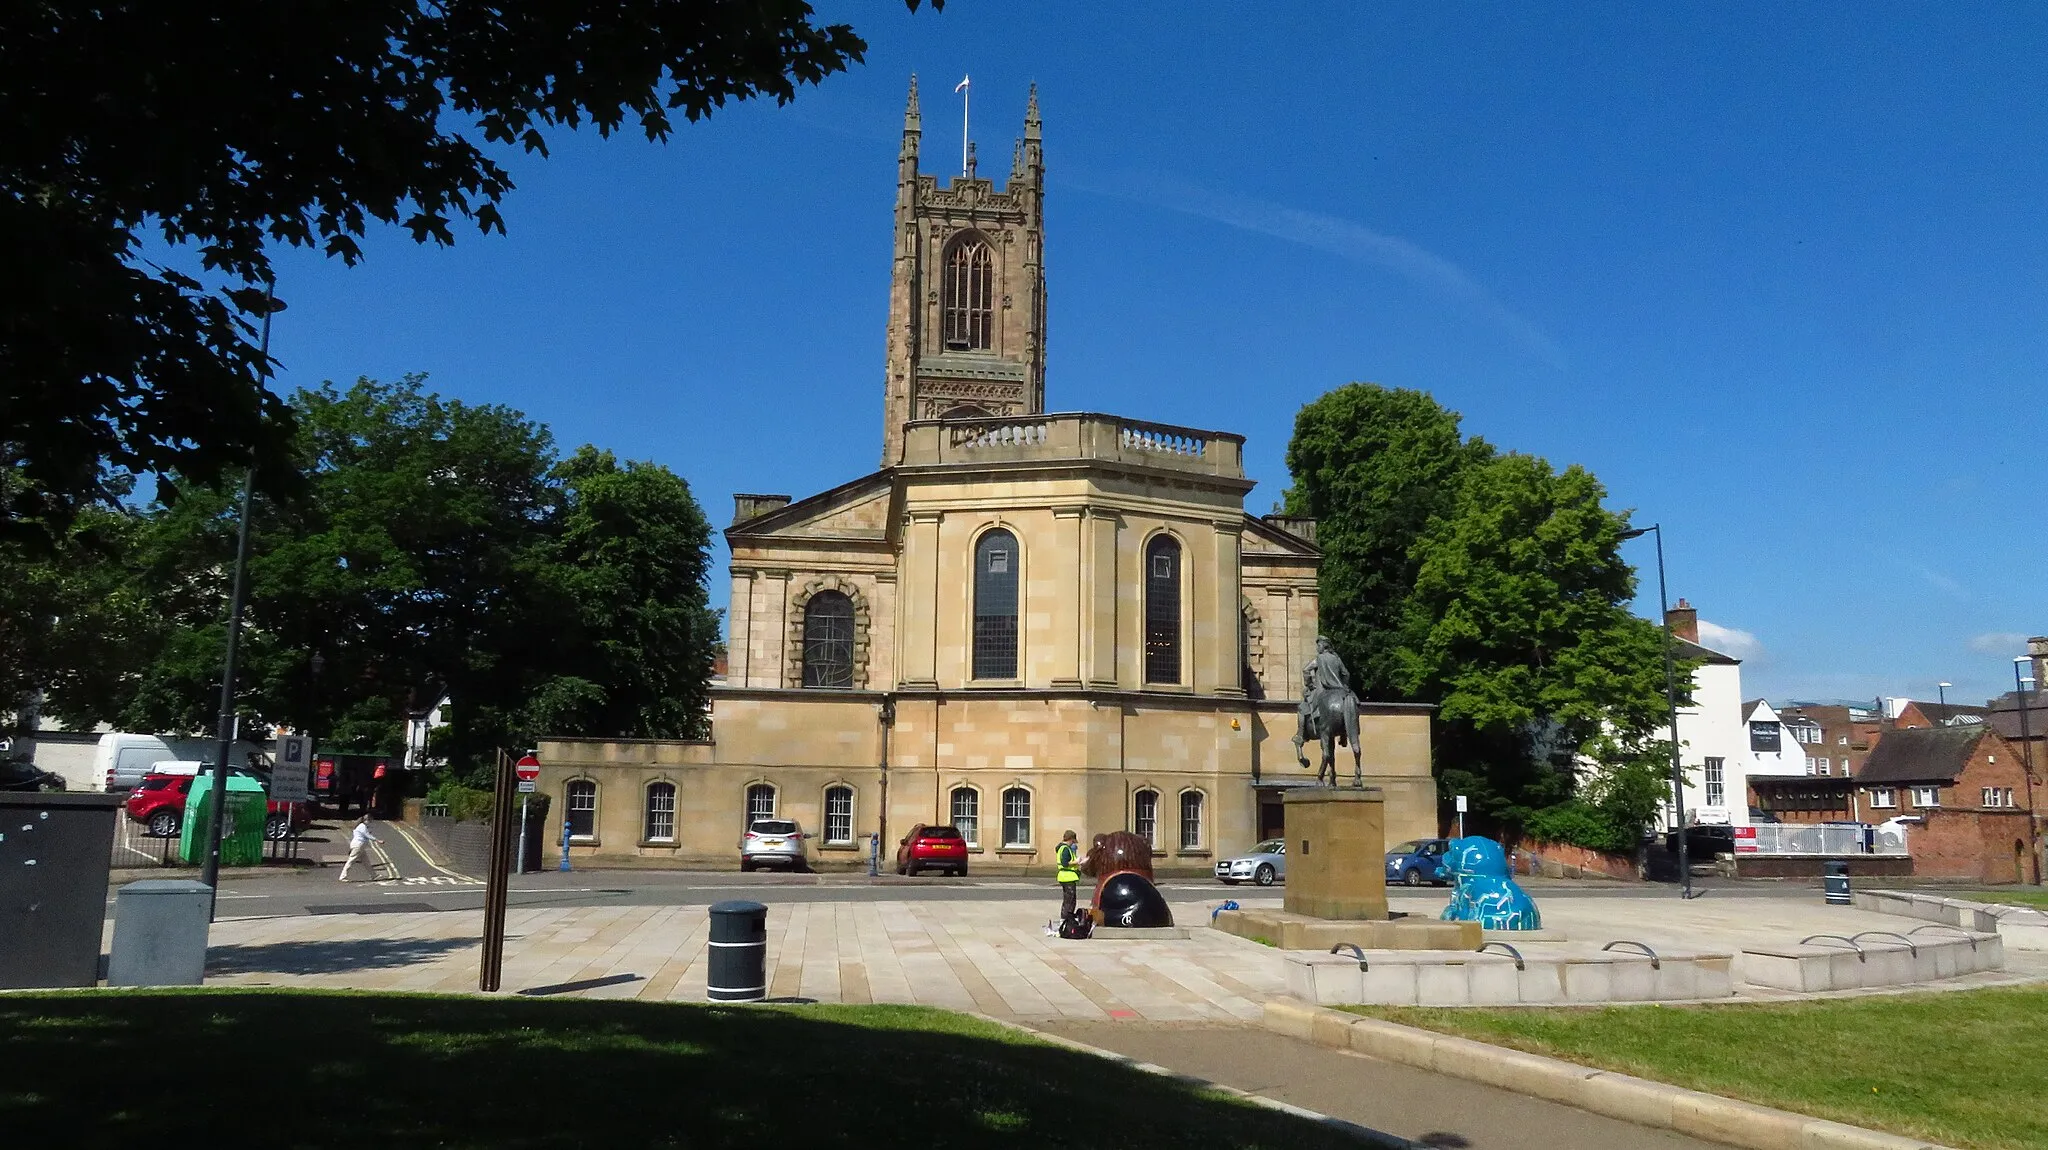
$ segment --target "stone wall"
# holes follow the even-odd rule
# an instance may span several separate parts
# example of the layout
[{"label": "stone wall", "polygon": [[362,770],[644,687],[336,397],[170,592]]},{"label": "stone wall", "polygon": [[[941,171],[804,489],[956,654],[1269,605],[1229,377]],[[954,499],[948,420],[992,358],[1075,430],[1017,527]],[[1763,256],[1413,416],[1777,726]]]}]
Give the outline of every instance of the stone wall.
[{"label": "stone wall", "polygon": [[1557,878],[1605,878],[1639,882],[1643,877],[1635,858],[1608,854],[1573,845],[1532,841],[1525,841],[1517,846],[1514,856],[1516,873]]}]

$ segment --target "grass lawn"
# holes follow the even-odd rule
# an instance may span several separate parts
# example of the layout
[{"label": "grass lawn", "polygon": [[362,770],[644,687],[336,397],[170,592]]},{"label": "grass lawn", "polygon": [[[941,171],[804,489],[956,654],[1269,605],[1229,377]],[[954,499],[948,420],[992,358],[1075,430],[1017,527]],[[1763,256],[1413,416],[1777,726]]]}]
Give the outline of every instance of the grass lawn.
[{"label": "grass lawn", "polygon": [[[682,1004],[269,991],[192,991],[0,994],[0,1146],[195,1146],[560,1148],[856,1146],[1039,1148],[1051,1146],[1319,1148],[1356,1145],[1337,1130],[1047,1044],[969,1016],[922,1008],[883,1006],[724,1007]],[[200,1101],[215,1068],[223,1067],[231,1100],[220,1107]]]},{"label": "grass lawn", "polygon": [[2029,987],[1765,1004],[1497,1010],[1353,1007],[1356,1012],[1803,1113],[1968,1148],[2048,1148],[2048,989]]},{"label": "grass lawn", "polygon": [[1958,895],[1964,899],[1987,903],[2027,907],[2048,910],[2048,891],[2036,889],[2012,889],[1998,892],[1963,892]]}]

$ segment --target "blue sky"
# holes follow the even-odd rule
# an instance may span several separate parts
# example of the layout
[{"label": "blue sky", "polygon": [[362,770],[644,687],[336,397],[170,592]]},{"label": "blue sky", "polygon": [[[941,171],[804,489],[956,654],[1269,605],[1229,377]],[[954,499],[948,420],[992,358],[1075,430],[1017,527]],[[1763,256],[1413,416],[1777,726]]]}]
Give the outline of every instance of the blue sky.
[{"label": "blue sky", "polygon": [[[300,251],[281,258],[276,346],[287,388],[424,370],[441,393],[514,406],[551,425],[565,448],[589,441],[681,472],[722,527],[735,491],[808,494],[869,471],[877,463],[894,163],[907,75],[923,77],[927,170],[948,171],[960,146],[955,81],[971,72],[983,171],[1005,172],[1030,81],[1039,83],[1048,161],[1049,403],[1244,433],[1258,512],[1285,488],[1284,445],[1298,406],[1351,379],[1428,390],[1494,444],[1589,467],[1639,523],[1665,524],[1672,595],[1688,597],[1746,665],[1745,691],[1778,699],[1899,694],[1975,701],[2008,687],[2021,636],[2047,631],[2048,534],[2040,530],[2048,328],[2048,102],[2042,96],[2048,5],[1026,5],[963,0],[912,15],[879,2],[820,6],[870,39],[868,62],[785,105],[735,106],[661,145],[561,136],[551,161],[515,158],[507,237],[462,236],[445,251],[375,232],[358,269]],[[1653,551],[1634,546],[1654,615]]]}]

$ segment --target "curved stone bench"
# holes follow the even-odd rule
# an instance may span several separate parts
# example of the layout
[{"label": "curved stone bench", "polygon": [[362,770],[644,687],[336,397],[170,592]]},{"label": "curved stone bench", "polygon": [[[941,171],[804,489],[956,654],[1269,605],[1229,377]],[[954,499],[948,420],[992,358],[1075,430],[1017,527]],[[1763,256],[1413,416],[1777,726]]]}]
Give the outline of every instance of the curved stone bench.
[{"label": "curved stone bench", "polygon": [[1438,950],[1346,950],[1339,954],[1289,952],[1283,955],[1289,993],[1305,1001],[1325,1005],[1372,1004],[1434,1006],[1516,1005],[1678,1001],[1727,997],[1733,994],[1733,957],[1725,953],[1685,952],[1650,954],[1576,946],[1533,944],[1520,948],[1520,956],[1492,951]]},{"label": "curved stone bench", "polygon": [[2006,947],[2019,950],[2048,950],[2048,912],[2022,907],[1983,903],[1918,892],[1880,890],[1854,892],[1854,902],[1857,908],[1955,926],[1977,932],[1997,932]]},{"label": "curved stone bench", "polygon": [[1904,939],[1884,936],[1890,932],[1867,932],[1854,936],[1817,936],[1800,944],[1768,948],[1744,948],[1738,959],[1738,972],[1743,982],[1805,993],[1910,985],[2003,968],[2003,942],[1998,934],[1970,931],[1938,924],[1931,929],[1922,928]]}]

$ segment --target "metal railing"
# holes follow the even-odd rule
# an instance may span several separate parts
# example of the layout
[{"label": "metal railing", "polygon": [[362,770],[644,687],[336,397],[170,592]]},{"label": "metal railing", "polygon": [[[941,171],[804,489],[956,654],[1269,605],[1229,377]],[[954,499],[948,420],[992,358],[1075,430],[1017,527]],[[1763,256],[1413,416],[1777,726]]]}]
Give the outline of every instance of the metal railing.
[{"label": "metal railing", "polygon": [[1859,855],[1902,856],[1908,853],[1905,829],[1896,825],[1871,827],[1780,823],[1735,828],[1735,846],[1737,854],[1784,855]]},{"label": "metal railing", "polygon": [[118,868],[173,867],[183,865],[179,857],[180,835],[176,832],[159,836],[151,833],[149,827],[128,817],[125,812],[116,811],[111,857],[111,867]]}]

